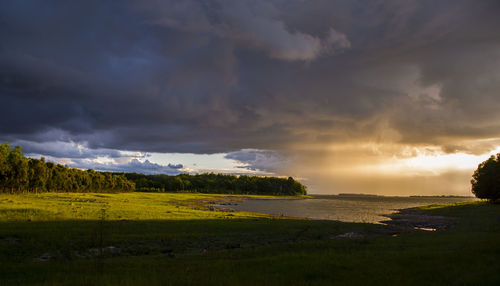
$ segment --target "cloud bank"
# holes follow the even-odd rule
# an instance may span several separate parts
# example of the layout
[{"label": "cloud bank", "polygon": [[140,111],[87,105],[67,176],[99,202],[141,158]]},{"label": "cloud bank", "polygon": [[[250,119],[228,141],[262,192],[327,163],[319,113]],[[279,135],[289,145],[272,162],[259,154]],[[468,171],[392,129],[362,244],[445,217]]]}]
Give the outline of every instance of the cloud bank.
[{"label": "cloud bank", "polygon": [[[26,1],[5,1],[1,3],[0,48],[0,140],[22,143],[33,152],[76,158],[120,157],[122,150],[133,152],[229,153],[227,158],[237,160],[250,169],[267,170],[299,176],[363,163],[376,164],[392,156],[401,157],[410,149],[436,148],[443,153],[483,154],[495,150],[500,134],[500,74],[499,1],[377,1],[218,1],[183,1],[86,1],[69,3]],[[92,153],[65,154],[64,147],[72,142],[85,145]],[[346,144],[357,146],[372,144],[390,152],[360,148],[349,151],[350,157],[339,151]],[[287,160],[266,155],[269,150]]]},{"label": "cloud bank", "polygon": [[122,172],[140,173],[147,174],[158,174],[177,175],[184,172],[180,169],[184,168],[181,164],[177,165],[168,164],[167,166],[155,163],[150,162],[149,160],[145,160],[144,162],[134,159],[126,163],[121,164],[113,163],[101,163],[89,160],[83,159],[78,159],[72,161],[68,166],[76,168],[85,169],[93,169],[101,171]]}]

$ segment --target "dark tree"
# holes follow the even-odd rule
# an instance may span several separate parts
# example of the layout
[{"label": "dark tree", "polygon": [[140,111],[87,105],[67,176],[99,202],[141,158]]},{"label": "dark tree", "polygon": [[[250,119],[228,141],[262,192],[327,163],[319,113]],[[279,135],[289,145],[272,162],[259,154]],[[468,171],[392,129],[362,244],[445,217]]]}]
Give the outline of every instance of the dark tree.
[{"label": "dark tree", "polygon": [[249,176],[243,175],[239,176],[209,173],[192,175],[186,174],[181,174],[176,176],[160,175],[149,175],[133,173],[125,173],[126,178],[134,182],[136,186],[136,191],[157,192],[191,192],[208,193],[241,194],[281,195],[293,196],[306,194],[306,188],[302,184],[291,177],[287,178]]},{"label": "dark tree", "polygon": [[500,200],[500,153],[495,156],[492,155],[489,159],[481,163],[475,171],[472,177],[471,183],[472,185],[472,193],[477,197],[483,199],[487,199],[491,201],[496,201]]}]

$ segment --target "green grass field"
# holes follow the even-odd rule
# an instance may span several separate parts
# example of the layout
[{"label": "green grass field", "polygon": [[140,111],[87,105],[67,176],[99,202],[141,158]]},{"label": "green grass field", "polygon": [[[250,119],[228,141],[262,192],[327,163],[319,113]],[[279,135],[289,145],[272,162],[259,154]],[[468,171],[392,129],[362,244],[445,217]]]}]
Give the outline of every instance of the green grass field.
[{"label": "green grass field", "polygon": [[[0,195],[0,285],[444,285],[500,285],[500,206],[479,202],[448,206],[421,207],[417,212],[454,218],[452,228],[432,232],[418,231],[394,235],[383,225],[349,223],[285,218],[251,213],[214,211],[204,206],[209,203],[242,199],[236,195],[228,199],[224,195],[135,193],[105,194],[46,193],[34,194]],[[358,238],[339,238],[335,236],[351,232],[361,234]]]}]

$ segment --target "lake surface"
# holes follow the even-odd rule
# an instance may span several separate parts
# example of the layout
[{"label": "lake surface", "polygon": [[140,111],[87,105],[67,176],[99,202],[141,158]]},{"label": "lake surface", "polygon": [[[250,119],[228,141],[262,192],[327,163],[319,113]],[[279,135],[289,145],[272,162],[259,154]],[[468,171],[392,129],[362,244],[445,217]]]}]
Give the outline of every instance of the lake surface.
[{"label": "lake surface", "polygon": [[[403,197],[340,195],[339,196],[315,196],[311,199],[274,199],[270,200],[254,199],[234,204],[228,207],[237,210],[280,215],[307,218],[333,220],[337,220],[347,222],[358,222],[375,223],[389,219],[382,215],[390,214],[399,209],[408,208],[432,204],[445,204],[476,200],[475,198],[459,197]],[[229,206],[220,206],[226,208]]]}]

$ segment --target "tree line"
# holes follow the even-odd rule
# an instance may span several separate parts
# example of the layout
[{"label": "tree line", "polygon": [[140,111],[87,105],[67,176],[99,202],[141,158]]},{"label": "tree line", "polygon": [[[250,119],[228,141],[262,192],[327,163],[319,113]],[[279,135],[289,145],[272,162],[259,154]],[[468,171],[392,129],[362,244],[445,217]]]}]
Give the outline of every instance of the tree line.
[{"label": "tree line", "polygon": [[123,192],[135,190],[135,185],[122,174],[114,174],[107,172],[99,172],[91,169],[87,170],[82,170],[65,166],[51,162],[46,162],[44,158],[39,159],[29,158],[25,157],[20,146],[12,147],[9,143],[0,144],[0,192],[55,192]]},{"label": "tree line", "polygon": [[212,173],[191,175],[187,174],[180,174],[176,176],[161,175],[147,175],[135,173],[125,173],[126,178],[134,182],[136,186],[136,191],[161,192],[189,192],[210,193],[233,194],[247,194],[270,195],[276,195],[280,196],[285,195],[293,196],[306,194],[306,187],[291,177],[286,178],[250,176],[242,175],[238,176]]},{"label": "tree line", "polygon": [[181,174],[176,176],[162,175],[149,175],[134,173],[116,173],[95,171],[91,169],[83,170],[45,161],[43,157],[39,159],[25,157],[20,146],[13,147],[8,143],[0,144],[0,192],[124,192],[133,191],[156,192],[192,192],[230,194],[291,195],[306,195],[306,187],[291,177],[287,178],[249,176],[243,175],[239,176],[219,174],[199,174],[195,175]]}]

